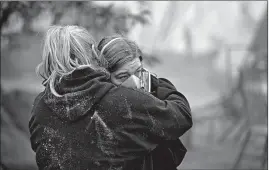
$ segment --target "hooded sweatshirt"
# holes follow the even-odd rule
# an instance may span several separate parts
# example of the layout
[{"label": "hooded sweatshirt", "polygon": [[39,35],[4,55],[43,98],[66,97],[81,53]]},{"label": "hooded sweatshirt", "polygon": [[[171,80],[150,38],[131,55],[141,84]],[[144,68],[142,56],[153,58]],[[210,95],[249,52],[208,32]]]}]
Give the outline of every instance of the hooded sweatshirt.
[{"label": "hooded sweatshirt", "polygon": [[54,170],[60,169],[69,170],[82,170],[86,169],[93,170],[142,170],[153,169],[146,164],[143,164],[144,158],[159,144],[163,143],[168,140],[175,140],[192,127],[192,121],[189,105],[185,97],[180,93],[176,91],[168,95],[164,101],[158,99],[152,95],[144,92],[138,89],[133,89],[122,87],[117,87],[110,83],[105,74],[90,68],[80,70],[76,70],[71,74],[60,79],[56,79],[55,86],[56,91],[63,97],[57,97],[51,93],[50,88],[46,87],[44,91],[37,96],[34,103],[32,111],[32,116],[29,122],[29,127],[31,135],[30,139],[32,148],[36,153],[36,161],[39,169]]}]

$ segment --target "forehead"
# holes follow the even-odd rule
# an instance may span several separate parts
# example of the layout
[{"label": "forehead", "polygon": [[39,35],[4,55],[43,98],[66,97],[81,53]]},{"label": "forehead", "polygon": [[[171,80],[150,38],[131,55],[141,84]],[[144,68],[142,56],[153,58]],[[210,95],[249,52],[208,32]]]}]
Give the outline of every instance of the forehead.
[{"label": "forehead", "polygon": [[134,71],[142,65],[142,64],[139,58],[135,58],[134,60],[127,62],[121,66],[116,70],[115,70],[114,74],[118,74],[122,72],[132,72]]}]

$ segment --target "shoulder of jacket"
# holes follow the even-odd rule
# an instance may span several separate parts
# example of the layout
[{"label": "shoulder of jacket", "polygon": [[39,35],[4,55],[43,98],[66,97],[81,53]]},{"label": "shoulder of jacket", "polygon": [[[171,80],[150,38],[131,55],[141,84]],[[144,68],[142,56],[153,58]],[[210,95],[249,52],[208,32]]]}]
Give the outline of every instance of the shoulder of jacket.
[{"label": "shoulder of jacket", "polygon": [[151,99],[155,100],[157,98],[155,97],[151,94],[143,91],[144,90],[139,89],[129,88],[123,86],[119,86],[119,87],[114,88],[110,90],[108,96],[110,95],[112,96],[116,96],[121,98],[122,97],[124,99],[128,98],[129,99],[135,98],[146,99]]},{"label": "shoulder of jacket", "polygon": [[44,107],[44,103],[42,101],[46,93],[45,90],[44,91],[38,94],[33,103],[32,108],[32,112],[31,110],[33,116],[34,112],[35,113],[37,108]]},{"label": "shoulder of jacket", "polygon": [[35,99],[34,101],[34,105],[35,105],[40,102],[40,100],[44,97],[45,93],[45,91],[44,91],[40,93],[39,93]]},{"label": "shoulder of jacket", "polygon": [[116,108],[120,105],[123,109],[126,104],[126,102],[127,102],[133,105],[139,105],[147,103],[150,103],[157,99],[156,97],[155,97],[151,94],[145,92],[139,89],[135,89],[119,86],[121,87],[116,87],[111,89],[102,99],[99,103],[99,105],[101,105],[106,108],[107,108],[111,107]]}]

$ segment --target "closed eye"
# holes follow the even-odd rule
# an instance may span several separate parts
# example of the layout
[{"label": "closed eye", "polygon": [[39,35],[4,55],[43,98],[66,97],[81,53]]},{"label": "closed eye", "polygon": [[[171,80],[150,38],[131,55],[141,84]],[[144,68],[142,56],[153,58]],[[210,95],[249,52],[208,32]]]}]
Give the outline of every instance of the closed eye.
[{"label": "closed eye", "polygon": [[123,80],[121,79],[126,79],[130,76],[122,76],[118,78],[120,79]]},{"label": "closed eye", "polygon": [[116,76],[116,78],[121,80],[129,78],[130,75],[128,74],[120,74]]}]

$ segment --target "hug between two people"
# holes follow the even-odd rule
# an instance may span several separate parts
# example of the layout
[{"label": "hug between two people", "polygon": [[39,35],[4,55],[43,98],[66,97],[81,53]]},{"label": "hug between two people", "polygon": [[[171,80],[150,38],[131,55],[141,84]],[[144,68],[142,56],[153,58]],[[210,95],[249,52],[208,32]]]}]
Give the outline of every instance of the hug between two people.
[{"label": "hug between two people", "polygon": [[143,67],[143,54],[135,42],[121,36],[112,36],[104,37],[97,46],[94,40],[87,30],[78,26],[53,26],[46,32],[43,49],[42,62],[37,66],[37,71],[44,79],[45,90],[36,97],[32,111],[32,116],[29,122],[29,128],[31,135],[31,145],[36,154],[37,165],[41,169],[80,169],[103,170],[113,169],[130,170],[176,170],[182,161],[187,151],[179,138],[192,127],[192,119],[190,106],[185,96],[177,90],[173,84],[167,79],[154,76]]}]

